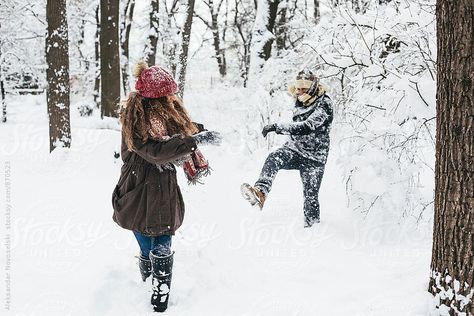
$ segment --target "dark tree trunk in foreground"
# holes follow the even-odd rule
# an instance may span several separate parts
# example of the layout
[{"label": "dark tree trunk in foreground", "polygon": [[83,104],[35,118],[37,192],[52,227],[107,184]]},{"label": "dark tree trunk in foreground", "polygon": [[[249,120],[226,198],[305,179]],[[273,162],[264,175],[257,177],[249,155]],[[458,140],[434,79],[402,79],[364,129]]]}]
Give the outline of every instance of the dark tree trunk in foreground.
[{"label": "dark tree trunk in foreground", "polygon": [[185,78],[186,74],[187,62],[191,30],[194,11],[195,0],[188,0],[187,8],[186,13],[186,19],[185,24],[183,30],[182,43],[181,50],[179,58],[179,90],[178,94],[182,97],[184,96]]},{"label": "dark tree trunk in foreground", "polygon": [[70,121],[70,112],[69,114],[70,102],[69,67],[68,34],[68,30],[66,4],[66,0],[48,0],[46,8],[47,29],[46,46],[45,44],[47,67],[46,78],[48,83],[47,92],[47,103],[49,122],[50,153],[57,147],[70,147],[71,140]]},{"label": "dark tree trunk in foreground", "polygon": [[448,310],[450,315],[458,315],[462,313],[474,315],[473,295],[474,291],[474,66],[474,2],[470,0],[437,0],[437,10],[438,65],[437,78],[437,118],[435,188],[435,208],[432,258],[429,291],[435,295],[437,306],[442,310]]},{"label": "dark tree trunk in foreground", "polygon": [[101,0],[100,5],[101,16],[100,47],[101,75],[101,116],[116,117],[117,113],[116,109],[120,98],[120,88],[121,84],[120,77],[119,44],[119,0]]}]

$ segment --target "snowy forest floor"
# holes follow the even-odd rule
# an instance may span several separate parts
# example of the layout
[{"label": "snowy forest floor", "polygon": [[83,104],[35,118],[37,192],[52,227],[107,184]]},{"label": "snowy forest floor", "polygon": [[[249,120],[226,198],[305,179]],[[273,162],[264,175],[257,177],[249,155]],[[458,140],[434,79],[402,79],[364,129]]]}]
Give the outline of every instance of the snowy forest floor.
[{"label": "snowy forest floor", "polygon": [[[178,175],[186,205],[186,221],[173,240],[175,263],[168,315],[217,315],[221,316],[282,315],[428,315],[430,308],[430,297],[427,292],[431,251],[431,227],[368,220],[362,215],[347,208],[344,183],[336,162],[338,155],[337,146],[332,146],[320,194],[322,223],[313,228],[303,230],[301,183],[297,172],[285,171],[279,172],[263,212],[251,207],[240,196],[239,187],[241,182],[255,182],[267,152],[262,151],[249,155],[234,147],[231,124],[239,119],[223,113],[215,120],[192,107],[192,113],[213,129],[222,130],[226,138],[220,148],[202,148],[213,169],[212,175],[205,179],[205,185],[188,186],[180,169]],[[5,197],[11,196],[11,228],[5,227],[6,215],[0,219],[2,239],[10,238],[11,298],[10,315],[153,315],[149,304],[150,284],[141,283],[135,256],[139,250],[131,232],[123,230],[112,221],[111,194],[119,175],[121,160],[114,159],[114,151],[119,151],[120,139],[119,126],[112,121],[101,121],[98,117],[86,118],[72,115],[72,149],[48,152],[48,125],[45,96],[9,97],[8,123],[0,125],[2,189],[1,194],[2,206],[6,205]],[[5,266],[7,249],[2,243],[2,271]],[[2,285],[0,292],[5,298],[7,289]]]}]

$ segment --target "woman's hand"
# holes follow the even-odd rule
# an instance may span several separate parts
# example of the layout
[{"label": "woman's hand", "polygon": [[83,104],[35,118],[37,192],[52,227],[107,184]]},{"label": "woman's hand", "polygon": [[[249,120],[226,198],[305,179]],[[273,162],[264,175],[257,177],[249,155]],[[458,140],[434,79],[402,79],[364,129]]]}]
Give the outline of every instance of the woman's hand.
[{"label": "woman's hand", "polygon": [[212,145],[219,146],[222,142],[222,137],[220,133],[216,131],[205,131],[199,133],[192,136],[198,145]]}]

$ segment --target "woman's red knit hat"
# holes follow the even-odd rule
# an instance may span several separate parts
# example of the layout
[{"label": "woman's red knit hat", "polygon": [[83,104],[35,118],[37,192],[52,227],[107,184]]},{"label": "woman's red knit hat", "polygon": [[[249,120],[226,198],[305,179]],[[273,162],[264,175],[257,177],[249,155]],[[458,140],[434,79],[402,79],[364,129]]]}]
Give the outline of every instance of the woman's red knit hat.
[{"label": "woman's red knit hat", "polygon": [[169,95],[175,94],[178,90],[178,86],[176,82],[170,72],[163,68],[158,66],[147,67],[146,63],[142,62],[138,62],[134,67],[133,74],[137,79],[135,86],[136,91],[142,96],[148,98],[157,98]]}]

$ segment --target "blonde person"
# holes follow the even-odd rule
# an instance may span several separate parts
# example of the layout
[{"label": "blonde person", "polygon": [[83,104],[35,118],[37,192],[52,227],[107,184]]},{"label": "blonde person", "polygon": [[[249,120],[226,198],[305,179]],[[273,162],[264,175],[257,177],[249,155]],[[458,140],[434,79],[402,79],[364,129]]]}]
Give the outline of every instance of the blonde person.
[{"label": "blonde person", "polygon": [[290,139],[280,148],[270,153],[264,164],[259,178],[253,186],[247,183],[242,184],[241,189],[242,195],[253,205],[258,205],[262,208],[270,192],[273,181],[279,170],[299,170],[303,185],[304,201],[304,227],[310,227],[320,222],[320,208],[318,196],[328,154],[330,141],[329,134],[333,117],[332,102],[317,78],[311,71],[300,71],[297,76],[295,83],[289,86],[289,90],[295,99],[295,105],[293,111],[293,122],[287,123],[278,123],[270,124],[264,127],[262,133],[265,138],[270,131],[279,134],[289,135]]}]

